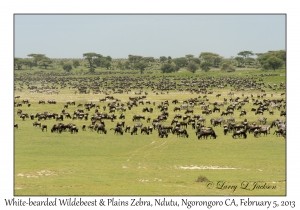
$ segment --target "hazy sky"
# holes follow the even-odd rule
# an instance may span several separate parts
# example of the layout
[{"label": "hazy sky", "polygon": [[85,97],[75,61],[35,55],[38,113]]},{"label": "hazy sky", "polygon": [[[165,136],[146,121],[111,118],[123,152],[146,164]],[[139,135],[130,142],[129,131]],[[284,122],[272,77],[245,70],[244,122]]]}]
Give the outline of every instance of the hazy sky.
[{"label": "hazy sky", "polygon": [[114,58],[127,58],[129,54],[145,56],[151,56],[158,58],[162,56],[181,57],[187,54],[192,54],[198,57],[201,52],[214,52],[226,58],[233,56],[237,56],[238,52],[246,50],[256,53],[262,53],[271,50],[286,50],[286,18],[285,14],[269,15],[190,15],[99,15],[44,15],[27,15],[15,14],[14,19],[15,57],[21,57],[25,58],[29,53],[40,53],[52,58],[82,58],[83,53],[90,52],[94,52]]}]

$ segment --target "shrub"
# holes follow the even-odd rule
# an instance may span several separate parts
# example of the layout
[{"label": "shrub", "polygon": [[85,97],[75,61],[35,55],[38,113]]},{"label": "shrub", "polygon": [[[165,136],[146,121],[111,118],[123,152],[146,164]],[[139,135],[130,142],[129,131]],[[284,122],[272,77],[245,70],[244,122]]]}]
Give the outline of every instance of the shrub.
[{"label": "shrub", "polygon": [[67,63],[63,65],[63,69],[68,72],[70,72],[72,69],[72,65],[68,63]]}]

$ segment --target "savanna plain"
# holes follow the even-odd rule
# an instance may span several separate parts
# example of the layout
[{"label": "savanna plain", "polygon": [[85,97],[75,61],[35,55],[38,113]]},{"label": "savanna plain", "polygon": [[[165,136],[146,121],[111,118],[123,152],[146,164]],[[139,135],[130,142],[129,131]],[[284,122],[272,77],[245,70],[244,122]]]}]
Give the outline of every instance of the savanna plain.
[{"label": "savanna plain", "polygon": [[[244,123],[271,126],[272,122],[285,119],[282,111],[285,111],[286,70],[266,71],[252,69],[250,70],[238,70],[232,73],[211,72],[156,74],[110,73],[106,71],[100,74],[68,74],[51,71],[15,71],[14,80],[14,123],[18,125],[14,130],[14,195],[41,196],[62,195],[66,196],[135,195],[176,195],[180,196],[189,195],[286,195],[286,137],[274,134],[277,127],[273,125],[268,134],[256,134],[247,132],[247,138],[240,136],[232,137],[234,130],[224,135],[224,125],[228,125],[228,118],[233,117],[236,125]],[[185,128],[189,137],[170,132],[167,137],[159,137],[157,128],[147,135],[138,128],[137,133],[132,135],[131,131],[136,123],[142,123],[144,127],[153,126],[153,120],[163,113],[169,113],[165,120],[160,121],[161,125],[170,126],[175,115],[190,116],[185,120],[178,118],[179,122],[194,119],[197,125],[197,114],[206,119],[201,126],[212,127],[218,137],[198,138],[195,129],[190,122]],[[92,116],[97,114],[96,108],[99,113],[117,116],[113,120],[103,119],[107,133],[98,132],[87,127],[92,124]],[[270,104],[262,114],[251,110],[259,107],[255,102],[265,103],[266,100],[280,100],[283,106],[272,109]],[[52,127],[60,123],[76,125],[78,132],[71,133],[67,128],[61,132],[51,131]],[[125,126],[130,126],[130,132],[117,133],[113,130],[118,122],[123,122]],[[45,113],[55,113],[63,116],[63,121],[55,118],[40,119],[36,116]],[[232,115],[220,115],[232,104],[241,105],[241,109],[234,109]],[[84,114],[88,113],[88,119],[73,118],[77,109],[82,109]],[[180,107],[184,104],[191,104],[192,113],[186,113],[186,108],[174,112],[174,107]],[[202,105],[208,105],[212,111],[216,105],[221,110],[205,114]],[[211,119],[224,118],[222,124],[214,126],[210,123]],[[111,104],[123,105],[125,109],[108,109]],[[127,107],[134,102],[128,98],[136,98],[137,106]],[[48,128],[43,130],[34,122],[39,122]],[[262,117],[266,117],[266,123],[262,124],[257,120]],[[145,117],[133,121],[134,115],[140,115]],[[154,109],[151,113],[143,110],[145,107]],[[86,93],[79,92],[79,87],[85,87]],[[87,110],[85,104],[96,104]],[[175,84],[177,88],[171,89],[166,86]],[[240,80],[240,83],[228,82],[233,80]],[[20,118],[25,112],[29,117]],[[122,113],[126,119],[118,119]],[[67,118],[65,113],[69,113],[72,118]],[[201,84],[207,86],[200,91]],[[246,111],[246,115],[241,115],[242,110]],[[160,105],[167,107],[163,111]],[[75,105],[71,104],[66,103],[75,101]],[[47,103],[53,100],[57,103]],[[35,115],[32,120],[29,115]],[[81,128],[86,124],[86,130]],[[171,103],[177,99],[178,103]],[[147,123],[147,118],[152,118]]]}]

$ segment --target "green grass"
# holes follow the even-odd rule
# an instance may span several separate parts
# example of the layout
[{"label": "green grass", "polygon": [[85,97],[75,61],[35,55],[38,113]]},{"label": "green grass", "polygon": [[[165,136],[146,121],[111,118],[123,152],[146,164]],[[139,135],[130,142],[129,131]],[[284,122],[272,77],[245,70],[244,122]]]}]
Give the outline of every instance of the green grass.
[{"label": "green grass", "polygon": [[[158,195],[286,195],[286,142],[284,138],[273,135],[275,128],[271,128],[271,135],[254,138],[253,134],[248,135],[248,139],[234,139],[229,135],[223,136],[223,127],[215,127],[214,129],[218,135],[217,139],[198,140],[192,128],[188,127],[189,138],[179,138],[175,135],[170,134],[168,138],[158,138],[156,131],[149,135],[131,135],[125,132],[123,136],[115,135],[109,129],[115,127],[117,120],[115,122],[105,121],[108,134],[97,134],[96,132],[79,130],[78,134],[71,134],[67,131],[60,134],[50,132],[52,125],[57,123],[54,119],[41,122],[48,125],[48,132],[43,132],[38,128],[32,126],[33,121],[29,119],[21,120],[17,114],[18,107],[15,107],[14,120],[20,127],[14,131],[14,195]],[[15,90],[15,95],[21,95],[20,99],[15,100],[29,99],[31,107],[24,106],[19,108],[25,113],[34,114],[46,111],[60,113],[66,101],[75,100],[76,104],[92,101],[102,107],[110,102],[98,103],[99,99],[106,96],[102,94],[80,94],[74,95],[74,91],[67,88],[60,91],[59,95],[31,94],[25,89],[21,92]],[[131,119],[134,114],[142,114],[153,119],[161,112],[156,107],[161,101],[177,99],[181,102],[186,99],[197,97],[199,95],[186,92],[169,91],[169,94],[157,95],[150,90],[146,100],[156,101],[156,106],[150,105],[141,105],[125,112],[125,125],[134,125]],[[243,181],[265,183],[276,186],[276,189],[244,190],[239,187]],[[214,89],[214,94],[208,96],[210,102],[222,100],[231,89],[227,88],[219,90]],[[221,190],[216,188],[218,181],[225,181],[230,185],[237,185],[238,189],[234,192],[230,189]],[[279,72],[284,76],[263,78],[266,83],[278,84],[285,81],[284,71]],[[257,122],[258,116],[251,112],[252,102],[242,108],[248,110],[246,117],[249,122]],[[65,119],[62,123],[75,123],[79,129],[84,124],[89,125],[90,121]],[[215,184],[213,189],[207,189],[207,182],[197,182],[198,176],[203,176]],[[128,96],[136,96],[133,94],[111,94],[123,102],[128,101]],[[170,103],[169,112],[170,116],[164,125],[169,125],[175,114],[172,109],[176,106]],[[188,72],[177,73],[165,76],[181,75],[182,77],[201,76],[200,72],[193,75]],[[275,115],[264,114],[268,119],[268,124],[279,117],[279,111],[275,110]],[[231,168],[235,169],[185,169],[182,167],[200,167],[203,166],[208,167]],[[44,104],[38,104],[39,100],[53,100],[58,101],[56,105]],[[145,113],[141,111],[143,107],[154,107],[153,114]],[[206,117],[208,126],[211,117],[220,117],[218,112]],[[244,91],[245,96],[252,94],[261,94],[257,91]],[[240,122],[245,118],[239,118],[239,111],[235,111],[235,119]],[[259,74],[263,72],[258,70],[248,71],[246,74]],[[281,90],[274,94],[273,98],[282,98]],[[223,75],[215,72],[210,72],[209,76],[219,77]],[[68,112],[72,113],[78,106],[69,106]],[[195,107],[194,114],[201,114],[200,107]],[[244,71],[237,71],[236,75],[245,77]],[[220,92],[222,96],[219,100],[214,96]],[[267,89],[267,98],[270,98],[271,90]],[[235,96],[241,97],[242,92],[235,92]],[[145,125],[151,125],[147,121],[142,120]],[[90,117],[94,112],[94,108],[90,112]],[[221,111],[226,108],[222,106]]]}]

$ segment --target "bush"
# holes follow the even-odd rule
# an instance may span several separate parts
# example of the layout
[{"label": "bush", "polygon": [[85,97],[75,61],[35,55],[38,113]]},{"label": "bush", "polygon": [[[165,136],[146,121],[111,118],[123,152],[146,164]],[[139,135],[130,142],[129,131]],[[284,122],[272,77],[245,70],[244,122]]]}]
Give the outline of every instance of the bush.
[{"label": "bush", "polygon": [[198,68],[199,70],[199,65],[197,65],[194,61],[190,61],[187,67],[187,68],[190,72],[195,73]]},{"label": "bush", "polygon": [[222,62],[220,66],[221,67],[221,71],[232,72],[236,71],[235,70],[235,69],[231,64],[230,62]]},{"label": "bush", "polygon": [[179,70],[179,67],[174,63],[169,64],[171,63],[166,63],[162,65],[161,68],[161,72],[164,73],[170,73],[175,72]]},{"label": "bush", "polygon": [[63,65],[63,69],[68,72],[70,72],[72,69],[72,65],[68,63],[67,63]]},{"label": "bush", "polygon": [[203,62],[200,64],[200,68],[206,72],[210,70],[210,67],[213,66],[209,63],[207,62]]}]

